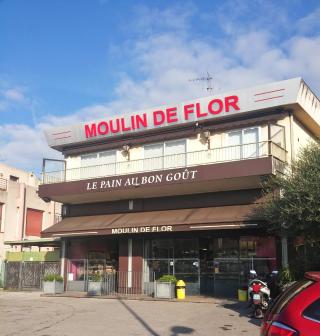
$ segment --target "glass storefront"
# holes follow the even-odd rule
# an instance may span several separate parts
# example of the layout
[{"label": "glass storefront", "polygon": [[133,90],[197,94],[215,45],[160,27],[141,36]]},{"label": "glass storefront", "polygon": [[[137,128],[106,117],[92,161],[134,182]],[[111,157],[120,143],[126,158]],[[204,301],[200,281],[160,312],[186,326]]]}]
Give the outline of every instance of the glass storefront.
[{"label": "glass storefront", "polygon": [[163,275],[169,274],[175,275],[177,279],[181,279],[185,281],[187,285],[186,291],[188,295],[195,295],[199,294],[221,296],[234,296],[238,287],[246,281],[250,269],[255,269],[261,278],[267,275],[276,267],[275,242],[273,237],[256,237],[252,236],[242,237],[218,237],[206,236],[208,237],[186,238],[160,239],[145,240],[144,249],[144,267],[145,281],[151,281],[151,275],[157,280]]},{"label": "glass storefront", "polygon": [[[143,256],[140,251],[137,256],[139,258],[143,257],[143,269],[139,268],[129,272],[118,269],[119,251],[118,241],[113,239],[89,240],[76,240],[72,242],[67,273],[68,290],[86,291],[89,283],[112,278],[115,274],[129,278],[125,282],[131,290],[131,278],[135,280],[136,286],[141,291],[152,287],[159,278],[164,275],[174,275],[178,280],[183,279],[186,283],[186,295],[205,295],[227,297],[234,297],[238,287],[246,283],[250,269],[254,269],[262,279],[276,269],[276,247],[274,238],[265,236],[240,236],[217,237],[212,234],[204,235],[199,234],[192,237],[185,234],[171,238],[144,239],[143,246]],[[125,239],[123,244],[128,244]],[[114,284],[111,290],[115,290]],[[125,265],[129,262],[125,260]]]},{"label": "glass storefront", "polygon": [[82,240],[73,240],[70,244],[70,257],[67,270],[67,290],[74,291],[87,291],[89,282],[93,282],[100,281],[110,274],[113,274],[118,268],[118,244],[116,241],[108,239],[102,240],[92,239]]},{"label": "glass storefront", "polygon": [[145,259],[144,267],[145,281],[150,281],[152,273],[156,281],[163,275],[170,274],[174,275],[178,278],[183,280],[188,283],[187,294],[196,294],[199,290],[199,274],[200,270],[198,239],[190,238],[177,238],[173,239],[163,239],[145,240],[144,249],[144,261]]}]

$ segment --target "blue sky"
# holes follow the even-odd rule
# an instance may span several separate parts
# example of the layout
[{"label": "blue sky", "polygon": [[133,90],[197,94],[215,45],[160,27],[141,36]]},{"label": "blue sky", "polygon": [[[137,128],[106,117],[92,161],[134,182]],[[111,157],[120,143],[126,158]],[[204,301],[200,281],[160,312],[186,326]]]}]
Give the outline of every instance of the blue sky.
[{"label": "blue sky", "polygon": [[320,94],[320,1],[284,0],[280,1],[244,0],[209,1],[111,0],[0,0],[0,161],[28,170],[39,172],[42,157],[59,155],[47,147],[42,131],[45,127],[94,119],[206,95],[205,84],[190,82],[190,79],[205,75],[207,71],[214,76],[214,92],[218,92],[297,76],[302,76],[316,93]]}]

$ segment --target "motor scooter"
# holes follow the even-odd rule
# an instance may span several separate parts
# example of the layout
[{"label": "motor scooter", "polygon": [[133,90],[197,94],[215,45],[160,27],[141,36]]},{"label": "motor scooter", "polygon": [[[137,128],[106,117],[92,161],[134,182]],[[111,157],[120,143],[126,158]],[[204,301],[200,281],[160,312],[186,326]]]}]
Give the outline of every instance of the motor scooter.
[{"label": "motor scooter", "polygon": [[[249,280],[248,289],[248,294],[250,302],[250,305],[253,311],[253,317],[258,318],[263,318],[263,316],[269,305],[270,299],[270,290],[268,287],[267,283],[264,282],[256,277],[255,279]],[[250,271],[250,276],[254,273]]]}]

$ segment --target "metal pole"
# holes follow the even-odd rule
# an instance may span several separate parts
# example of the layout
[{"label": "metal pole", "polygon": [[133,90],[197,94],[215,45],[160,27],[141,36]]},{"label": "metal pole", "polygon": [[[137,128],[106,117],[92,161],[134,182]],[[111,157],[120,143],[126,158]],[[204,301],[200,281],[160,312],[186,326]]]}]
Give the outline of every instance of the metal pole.
[{"label": "metal pole", "polygon": [[282,259],[282,266],[283,268],[287,268],[288,266],[288,243],[287,238],[288,237],[284,236],[282,237],[281,238]]}]

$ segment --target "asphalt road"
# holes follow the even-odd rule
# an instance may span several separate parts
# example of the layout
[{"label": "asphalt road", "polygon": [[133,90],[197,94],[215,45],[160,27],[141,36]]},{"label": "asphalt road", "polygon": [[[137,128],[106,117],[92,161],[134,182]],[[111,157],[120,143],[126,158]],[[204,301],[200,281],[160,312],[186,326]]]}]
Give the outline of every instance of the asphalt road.
[{"label": "asphalt road", "polygon": [[7,336],[71,336],[75,335],[80,336],[113,335],[117,336],[138,335],[166,336],[187,335],[240,336],[259,336],[259,321],[252,320],[246,316],[246,311],[241,304],[226,301],[218,303],[165,302],[126,300],[83,298],[47,297],[41,297],[39,292],[0,292],[0,336]]}]

